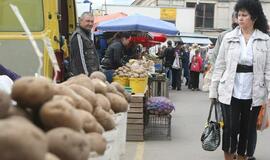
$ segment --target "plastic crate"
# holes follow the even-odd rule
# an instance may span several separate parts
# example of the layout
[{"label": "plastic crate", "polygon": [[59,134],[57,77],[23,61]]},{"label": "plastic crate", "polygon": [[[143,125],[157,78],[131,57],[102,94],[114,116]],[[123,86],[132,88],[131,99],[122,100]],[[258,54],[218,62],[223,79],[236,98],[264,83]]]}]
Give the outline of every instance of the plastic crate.
[{"label": "plastic crate", "polygon": [[144,136],[146,140],[149,139],[158,139],[156,140],[166,139],[170,140],[171,138],[171,115],[169,114],[165,115],[161,115],[146,113],[145,116],[145,129]]},{"label": "plastic crate", "polygon": [[148,83],[148,77],[144,77],[146,78],[129,78],[129,84],[132,89],[132,92],[135,93],[144,93]]},{"label": "plastic crate", "polygon": [[117,82],[123,86],[126,87],[124,86],[129,86],[129,78],[127,77],[114,76],[113,78],[113,82]]}]

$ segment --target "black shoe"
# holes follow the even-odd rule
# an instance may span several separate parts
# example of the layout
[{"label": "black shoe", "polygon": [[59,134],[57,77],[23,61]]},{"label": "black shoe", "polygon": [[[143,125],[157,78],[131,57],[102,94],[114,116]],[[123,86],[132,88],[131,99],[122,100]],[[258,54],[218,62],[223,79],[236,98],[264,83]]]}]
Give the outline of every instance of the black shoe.
[{"label": "black shoe", "polygon": [[182,90],[180,89],[182,88],[177,88],[178,91]]},{"label": "black shoe", "polygon": [[176,90],[177,89],[173,87],[172,90]]}]

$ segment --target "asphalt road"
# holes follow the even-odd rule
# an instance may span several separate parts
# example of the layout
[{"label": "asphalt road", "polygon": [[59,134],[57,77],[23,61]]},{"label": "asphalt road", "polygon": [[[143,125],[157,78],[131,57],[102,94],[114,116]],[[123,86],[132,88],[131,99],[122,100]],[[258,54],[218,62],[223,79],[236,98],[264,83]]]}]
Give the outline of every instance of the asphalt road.
[{"label": "asphalt road", "polygon": [[[210,152],[204,151],[201,147],[200,137],[202,132],[204,128],[207,117],[210,103],[208,99],[208,93],[199,91],[191,91],[185,88],[181,91],[170,91],[170,99],[174,102],[176,106],[176,110],[172,114],[172,136],[171,140],[149,140],[142,142],[127,142],[126,147],[126,154],[120,160],[223,160],[223,153],[220,146],[216,151]],[[270,128],[262,132],[258,132],[258,139],[257,148],[255,154],[257,160],[270,160],[270,151],[269,147],[270,141]]]}]

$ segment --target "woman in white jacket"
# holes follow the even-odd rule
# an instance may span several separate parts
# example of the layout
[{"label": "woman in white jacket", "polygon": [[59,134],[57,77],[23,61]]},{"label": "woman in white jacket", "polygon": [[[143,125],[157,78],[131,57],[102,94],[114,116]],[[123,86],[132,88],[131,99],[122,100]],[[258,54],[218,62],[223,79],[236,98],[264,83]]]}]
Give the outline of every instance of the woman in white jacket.
[{"label": "woman in white jacket", "polygon": [[255,150],[257,134],[256,131],[256,122],[260,107],[269,97],[266,93],[270,91],[269,81],[270,83],[270,41],[269,37],[266,33],[268,28],[267,24],[267,20],[264,14],[261,4],[258,0],[238,0],[234,8],[237,16],[239,26],[232,31],[226,34],[222,42],[217,59],[216,61],[209,92],[209,97],[213,100],[217,100],[221,103],[224,123],[222,142],[222,149],[224,153],[225,160],[232,160],[235,153],[238,154],[237,159],[241,160],[250,159],[255,159],[253,156]]}]

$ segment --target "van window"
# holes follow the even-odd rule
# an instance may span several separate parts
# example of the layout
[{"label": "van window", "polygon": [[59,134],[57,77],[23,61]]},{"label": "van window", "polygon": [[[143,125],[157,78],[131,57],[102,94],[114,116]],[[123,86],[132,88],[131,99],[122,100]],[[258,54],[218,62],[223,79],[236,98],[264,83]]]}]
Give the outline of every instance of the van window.
[{"label": "van window", "polygon": [[24,31],[22,27],[17,18],[11,9],[9,5],[10,3],[16,5],[27,24],[31,32],[36,32],[43,31],[44,27],[43,8],[43,0],[0,0],[0,32],[22,32]]}]

